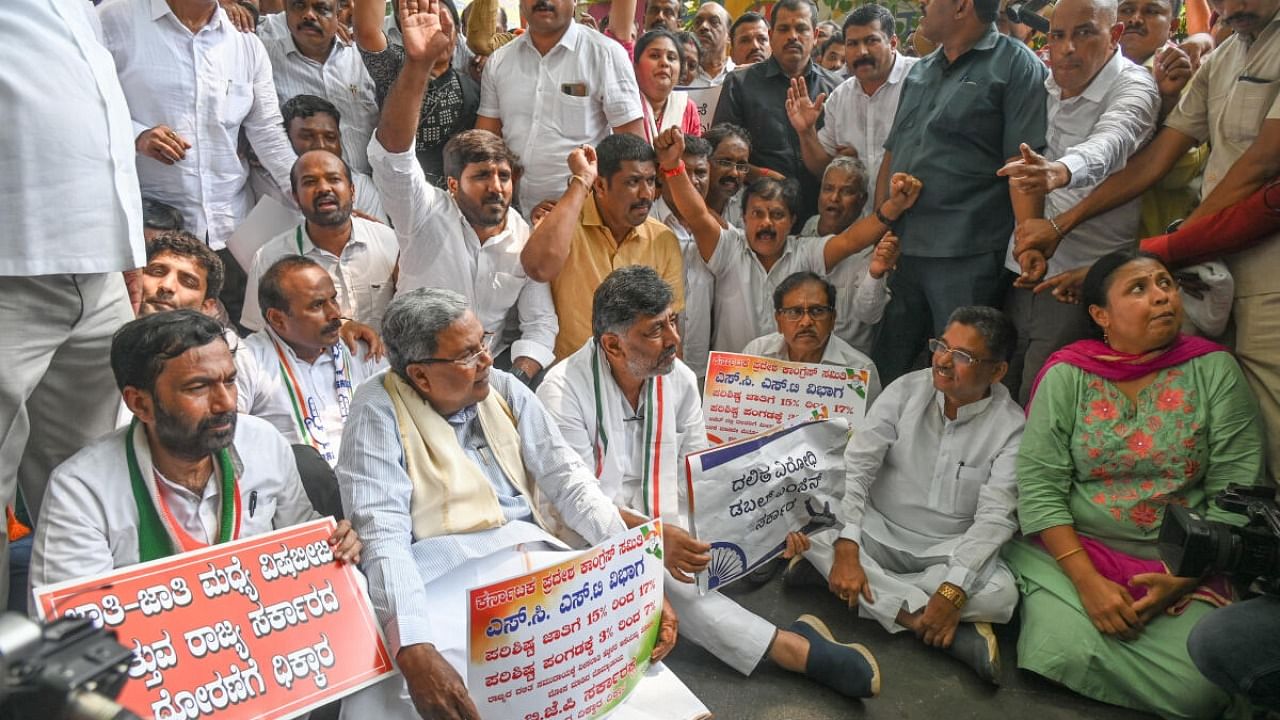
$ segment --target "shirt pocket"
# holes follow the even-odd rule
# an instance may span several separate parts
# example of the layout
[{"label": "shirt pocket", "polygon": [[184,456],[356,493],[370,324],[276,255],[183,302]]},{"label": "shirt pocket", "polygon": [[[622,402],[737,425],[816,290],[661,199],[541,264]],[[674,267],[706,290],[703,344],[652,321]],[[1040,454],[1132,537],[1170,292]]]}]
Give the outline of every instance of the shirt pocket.
[{"label": "shirt pocket", "polygon": [[995,142],[998,148],[1000,140],[998,133],[1001,125],[1000,111],[989,98],[985,87],[970,81],[962,81],[951,95],[944,100],[939,94],[929,101],[931,109],[934,103],[942,102],[943,106],[937,113],[933,127],[946,133],[967,138],[970,142],[979,141]]},{"label": "shirt pocket", "polygon": [[389,281],[382,283],[372,283],[369,287],[370,304],[369,311],[369,318],[374,329],[380,331],[381,323],[387,307],[393,298],[395,291],[394,285]]},{"label": "shirt pocket", "polygon": [[218,108],[218,121],[225,127],[238,129],[251,110],[254,99],[254,91],[253,84],[246,82],[228,81]]},{"label": "shirt pocket", "polygon": [[588,96],[579,97],[566,94],[557,89],[556,103],[558,111],[557,117],[561,134],[567,138],[580,138],[586,136],[590,120],[589,116],[591,112],[592,99]]},{"label": "shirt pocket", "polygon": [[946,513],[958,517],[970,518],[975,515],[981,489],[990,474],[990,468],[984,464],[980,466],[960,466],[951,479],[950,487],[943,490],[941,497],[942,510]]},{"label": "shirt pocket", "polygon": [[1259,132],[1261,125],[1276,99],[1280,86],[1280,81],[1258,82],[1237,80],[1229,96],[1222,119],[1224,136],[1230,141],[1240,143],[1252,143]]}]

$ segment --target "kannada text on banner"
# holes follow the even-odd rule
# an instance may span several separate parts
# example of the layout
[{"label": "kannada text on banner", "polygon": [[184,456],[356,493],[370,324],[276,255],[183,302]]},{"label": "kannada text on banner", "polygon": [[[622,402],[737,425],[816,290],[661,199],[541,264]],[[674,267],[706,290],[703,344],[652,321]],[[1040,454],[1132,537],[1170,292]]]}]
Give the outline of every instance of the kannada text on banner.
[{"label": "kannada text on banner", "polygon": [[711,562],[706,571],[697,575],[699,590],[704,593],[730,584],[782,552],[788,532],[797,531],[809,534],[837,524],[836,516],[846,485],[843,455],[848,439],[848,423],[841,417],[780,427],[772,431],[689,455],[686,464],[693,533],[698,539],[711,544]]},{"label": "kannada text on banner", "polygon": [[336,562],[327,541],[336,526],[332,519],[322,519],[263,535],[125,568],[87,580],[77,580],[36,589],[35,597],[41,619],[71,615],[93,617],[136,653],[119,703],[141,717],[159,720],[193,720],[204,717],[244,720],[272,720],[295,717],[374,682],[394,670],[355,566]]},{"label": "kannada text on banner", "polygon": [[598,718],[617,706],[633,690],[648,667],[658,633],[664,598],[661,521],[653,521],[615,536],[563,563],[469,591],[468,687],[483,717],[492,720],[537,720]]},{"label": "kannada text on banner", "polygon": [[760,433],[795,419],[818,420],[844,416],[855,430],[865,415],[869,372],[862,368],[841,368],[833,365],[799,363],[747,355],[714,351],[710,355],[704,393],[704,413],[708,439],[714,444],[726,443]]}]

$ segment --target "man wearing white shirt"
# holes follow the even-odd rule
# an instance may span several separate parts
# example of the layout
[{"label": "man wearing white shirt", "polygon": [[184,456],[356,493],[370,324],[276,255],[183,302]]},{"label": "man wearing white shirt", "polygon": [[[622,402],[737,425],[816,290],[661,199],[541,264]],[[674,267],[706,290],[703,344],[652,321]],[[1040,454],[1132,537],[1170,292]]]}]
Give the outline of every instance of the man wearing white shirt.
[{"label": "man wearing white shirt", "polygon": [[[862,161],[873,178],[877,174],[884,154],[884,143],[892,126],[904,80],[917,58],[906,57],[897,52],[896,26],[892,13],[881,5],[869,4],[857,8],[847,16],[843,24],[846,64],[851,82],[842,82],[822,101],[810,102],[807,92],[798,90],[789,93],[788,118],[799,136],[801,153],[806,169],[821,178],[827,165],[835,156],[852,153]],[[872,199],[870,192],[865,200],[863,214],[872,213]],[[816,124],[821,113],[824,125],[819,129]]]},{"label": "man wearing white shirt", "polygon": [[750,675],[766,656],[782,668],[804,674],[850,697],[873,697],[879,690],[879,670],[869,651],[859,644],[842,645],[821,634],[827,628],[805,615],[788,630],[781,630],[718,592],[699,596],[690,574],[706,569],[711,545],[690,537],[688,497],[680,503],[682,470],[686,455],[708,447],[696,377],[676,356],[679,342],[671,288],[652,267],[630,266],[613,271],[594,292],[592,311],[593,336],[585,345],[549,371],[537,393],[566,440],[588,466],[594,466],[601,490],[634,522],[660,516],[664,524],[664,561],[669,573],[663,589],[681,619],[684,635],[744,675]]},{"label": "man wearing white shirt", "polygon": [[[453,137],[445,147],[444,164],[448,193],[428,183],[413,148],[423,99],[435,59],[451,50],[442,32],[427,37],[416,24],[404,30],[405,64],[385,100],[382,118],[369,150],[375,180],[394,225],[401,250],[398,295],[424,287],[450,288],[467,298],[485,330],[502,341],[513,306],[519,318],[520,338],[511,345],[512,371],[526,383],[554,360],[553,350],[559,327],[548,285],[529,279],[519,258],[530,236],[529,224],[511,206],[519,160],[497,135],[483,130],[466,131]],[[497,355],[505,349],[501,345],[490,348]]]},{"label": "man wearing white shirt", "polygon": [[[876,273],[869,272],[877,249],[869,247],[838,263],[828,274],[829,280],[841,290],[836,302],[835,336],[864,353],[870,353],[877,325],[890,298],[885,275],[896,263],[896,244],[893,260]],[[827,237],[844,232],[860,217],[869,194],[867,169],[858,157],[839,155],[831,160],[822,174],[818,200],[818,213],[808,219],[797,235],[803,237]],[[859,294],[858,290],[864,282],[872,282],[881,291],[874,295]]]},{"label": "man wearing white shirt", "polygon": [[[662,134],[656,143],[664,183],[671,186],[672,197],[696,240],[701,258],[716,280],[714,349],[738,353],[749,341],[774,330],[771,296],[778,283],[796,271],[807,270],[823,276],[844,259],[880,242],[897,242],[887,235],[889,224],[910,209],[920,192],[920,182],[907,174],[894,175],[892,194],[874,216],[860,219],[843,232],[825,239],[790,237],[796,215],[797,191],[794,184],[762,178],[747,187],[744,203],[744,230],[722,227],[714,213],[707,208],[689,180],[682,159],[684,138],[677,128]],[[875,282],[862,283],[856,293],[868,298],[864,302],[879,302],[884,289]]]},{"label": "man wearing white shirt", "polygon": [[[7,339],[0,347],[0,365],[6,369],[0,393],[0,506],[14,503],[19,484],[32,517],[37,515],[50,471],[87,442],[112,428],[118,403],[108,368],[102,362],[113,332],[130,318],[130,305],[121,273],[144,264],[143,217],[128,107],[107,50],[98,42],[91,5],[75,0],[32,0],[0,3],[0,26],[6,29],[0,48],[0,128],[0,144],[5,170],[0,176],[0,214],[6,225],[0,244],[0,328]],[[9,561],[7,528],[0,527],[0,598],[8,597]]]},{"label": "man wearing white shirt", "polygon": [[[711,317],[714,294],[714,278],[700,259],[696,242],[671,202],[669,190],[664,184],[661,197],[656,200],[650,210],[650,216],[667,226],[676,236],[684,259],[685,309],[680,315],[680,334],[683,340],[682,360],[693,370],[700,381],[705,375],[709,357],[712,325]],[[683,158],[689,178],[699,194],[705,199],[709,188],[711,145],[702,138],[686,135]]]},{"label": "man wearing white shirt", "polygon": [[353,192],[349,169],[341,158],[325,149],[304,153],[297,161],[292,179],[294,199],[303,212],[305,223],[270,240],[256,252],[249,269],[241,323],[254,331],[266,327],[258,299],[258,279],[273,262],[287,255],[304,255],[317,261],[328,271],[338,289],[339,304],[344,316],[377,329],[387,305],[395,294],[395,271],[399,251],[394,231],[385,225],[352,216]]},{"label": "man wearing white shirt", "polygon": [[728,56],[729,32],[732,20],[727,10],[719,2],[709,1],[700,6],[693,20],[693,30],[702,46],[702,59],[696,75],[696,85],[722,85],[729,72],[735,70],[735,64]]},{"label": "man wearing white shirt", "polygon": [[889,633],[910,629],[928,645],[945,649],[974,669],[985,681],[1000,683],[999,649],[989,623],[1009,621],[1019,598],[1013,575],[998,555],[1001,547],[1017,531],[1015,464],[1025,416],[1001,383],[1015,339],[1011,322],[993,307],[964,307],[952,313],[941,339],[930,340],[933,367],[904,375],[885,388],[846,450],[847,486],[839,517],[845,527],[813,535],[809,552],[789,566],[783,581],[791,585],[821,583],[862,616],[877,620]]},{"label": "man wearing white shirt", "polygon": [[111,51],[133,120],[139,177],[143,194],[178,208],[184,215],[187,229],[219,251],[252,207],[247,161],[237,152],[242,128],[258,158],[281,190],[289,186],[289,171],[295,159],[284,132],[266,50],[257,36],[237,31],[216,0],[109,0],[98,7],[106,47]]},{"label": "man wearing white shirt", "polygon": [[[1042,217],[1053,217],[1075,205],[1110,175],[1119,171],[1155,131],[1161,99],[1150,72],[1124,57],[1118,46],[1125,25],[1117,21],[1115,0],[1063,0],[1055,10],[1049,31],[1050,77],[1046,79],[1048,124],[1044,157],[1024,146],[1021,158],[1002,169],[1016,190],[1045,197]],[[1032,264],[1031,255],[1015,256],[1014,240],[1011,236],[1005,267],[1019,275],[1005,305],[1019,333],[1007,385],[1021,403],[1027,403],[1033,381],[1050,354],[1064,345],[1089,336],[1092,325],[1077,305],[1060,302],[1051,292],[1037,292],[1047,269],[1042,257]],[[1048,260],[1047,277],[1088,265],[1109,252],[1132,246],[1138,229],[1141,199],[1137,197],[1076,227]]]},{"label": "man wearing white shirt", "polygon": [[[31,582],[34,587],[102,574],[118,568],[274,531],[319,517],[307,499],[288,444],[268,423],[253,417],[236,415],[236,367],[218,322],[190,309],[150,315],[126,324],[114,337],[110,357],[116,383],[136,421],[87,445],[53,472],[37,526],[31,562]],[[339,561],[358,562],[362,544],[344,520],[328,541]]]},{"label": "man wearing white shirt", "polygon": [[335,105],[341,113],[344,157],[356,172],[368,173],[370,169],[366,153],[369,140],[376,125],[378,115],[373,82],[354,43],[338,36],[337,6],[340,0],[292,0],[285,4],[285,12],[265,16],[257,28],[271,63],[274,82],[280,106],[297,95],[308,94],[324,98]]},{"label": "man wearing white shirt", "polygon": [[541,201],[559,198],[570,176],[562,160],[581,145],[595,146],[611,132],[629,132],[643,137],[643,119],[639,92],[631,62],[619,43],[575,22],[573,0],[521,0],[520,9],[528,24],[527,32],[491,55],[482,74],[481,99],[476,127],[498,134],[520,158],[525,170],[520,183],[519,205],[526,218]]},{"label": "man wearing white shirt", "polygon": [[[869,371],[866,401],[867,407],[880,392],[881,386],[876,368],[868,356],[846,343],[832,332],[837,318],[836,288],[831,282],[812,272],[800,271],[784,279],[773,292],[773,300],[778,332],[759,337],[747,344],[741,353],[795,362],[828,364],[844,368],[863,368]],[[873,271],[884,272],[893,263],[896,247],[887,254],[878,255],[873,261]]]},{"label": "man wearing white shirt", "polygon": [[311,445],[331,467],[337,463],[342,433],[355,387],[387,365],[384,360],[370,358],[367,353],[349,352],[340,340],[341,314],[333,281],[323,267],[313,260],[302,256],[288,256],[273,263],[260,278],[258,288],[259,304],[264,310],[267,328],[249,337],[244,345],[260,367],[274,372],[267,384],[287,413],[261,412],[255,414],[271,423],[291,444]]},{"label": "man wearing white shirt", "polygon": [[[342,115],[332,103],[315,95],[301,94],[295,96],[280,106],[289,142],[298,156],[311,150],[327,150],[345,159],[344,151]],[[351,169],[350,173],[354,191],[353,209],[380,221],[387,218],[381,199],[371,175],[368,171],[362,172]],[[275,188],[273,183],[263,183],[268,194]],[[259,185],[258,180],[264,174],[258,171],[255,176],[255,190]],[[282,204],[289,205],[288,201],[283,199]]]}]

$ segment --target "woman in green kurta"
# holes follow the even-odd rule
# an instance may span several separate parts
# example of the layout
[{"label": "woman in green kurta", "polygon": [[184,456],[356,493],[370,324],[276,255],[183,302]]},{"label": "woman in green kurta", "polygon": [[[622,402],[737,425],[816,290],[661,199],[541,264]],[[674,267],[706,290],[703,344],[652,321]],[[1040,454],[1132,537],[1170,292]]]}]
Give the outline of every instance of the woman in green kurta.
[{"label": "woman in green kurta", "polygon": [[1187,636],[1198,619],[1226,600],[1226,586],[1168,575],[1158,561],[1156,541],[1166,503],[1176,503],[1201,511],[1211,519],[1240,524],[1244,518],[1220,510],[1209,501],[1230,482],[1251,485],[1261,481],[1261,435],[1256,406],[1233,356],[1217,345],[1178,334],[1183,315],[1177,285],[1164,265],[1153,257],[1122,250],[1099,260],[1087,275],[1082,292],[1084,305],[1104,339],[1074,343],[1051,357],[1035,388],[1018,460],[1019,518],[1025,538],[1008,544],[1004,554],[1024,594],[1017,664],[1095,699],[1171,717],[1217,717],[1231,700],[1197,672],[1186,651]]}]

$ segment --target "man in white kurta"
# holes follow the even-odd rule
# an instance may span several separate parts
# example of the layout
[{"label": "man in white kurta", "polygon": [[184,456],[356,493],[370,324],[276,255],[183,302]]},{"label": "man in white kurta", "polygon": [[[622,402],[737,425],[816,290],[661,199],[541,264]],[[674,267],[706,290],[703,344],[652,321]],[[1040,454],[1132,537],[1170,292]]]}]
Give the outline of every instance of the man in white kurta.
[{"label": "man in white kurta", "polygon": [[[826,531],[812,537],[812,549],[804,556],[825,577],[832,592],[892,633],[910,628],[928,644],[946,648],[991,682],[999,681],[999,656],[988,622],[1007,622],[1019,600],[1012,574],[999,557],[999,549],[1017,530],[1015,462],[1025,415],[1001,383],[1013,341],[1013,325],[997,309],[972,307],[955,310],[942,337],[932,342],[932,367],[905,375],[888,386],[870,410],[864,427],[855,433],[845,453],[848,483],[840,517],[844,529]],[[797,585],[808,568],[793,562],[785,578]]]},{"label": "man in white kurta", "polygon": [[706,568],[710,546],[689,536],[688,501],[678,502],[685,456],[708,446],[695,374],[675,356],[679,341],[670,288],[652,268],[632,265],[609,274],[594,293],[592,316],[594,336],[586,345],[550,369],[537,393],[570,445],[596,473],[601,489],[627,514],[664,519],[664,561],[670,574],[663,588],[680,617],[684,635],[744,675],[749,675],[767,655],[784,669],[803,673],[847,695],[866,698],[878,692],[878,671],[869,652],[860,646],[844,646],[809,631],[814,626],[802,618],[789,631],[780,629],[717,592],[699,595],[689,574]]},{"label": "man in white kurta", "polygon": [[[256,413],[272,424],[291,444],[311,445],[331,467],[337,463],[343,426],[349,413],[354,388],[387,366],[384,360],[371,358],[363,347],[360,352],[350,353],[339,337],[341,314],[333,282],[322,266],[309,258],[294,256],[279,260],[262,275],[259,288],[268,326],[245,341],[245,349],[266,372],[262,376],[265,391],[275,396],[272,412]],[[289,411],[281,415],[279,408]]]},{"label": "man in white kurta", "polygon": [[[235,364],[218,322],[191,309],[149,315],[125,325],[112,340],[111,364],[118,384],[136,421],[89,444],[53,471],[37,527],[31,563],[32,587],[102,574],[117,568],[264,533],[317,518],[300,481],[288,443],[266,421],[236,414]],[[358,558],[361,545],[344,521],[330,540],[337,556],[348,561]],[[223,504],[227,492],[238,493],[238,502]],[[155,356],[171,358],[155,364]]]}]

